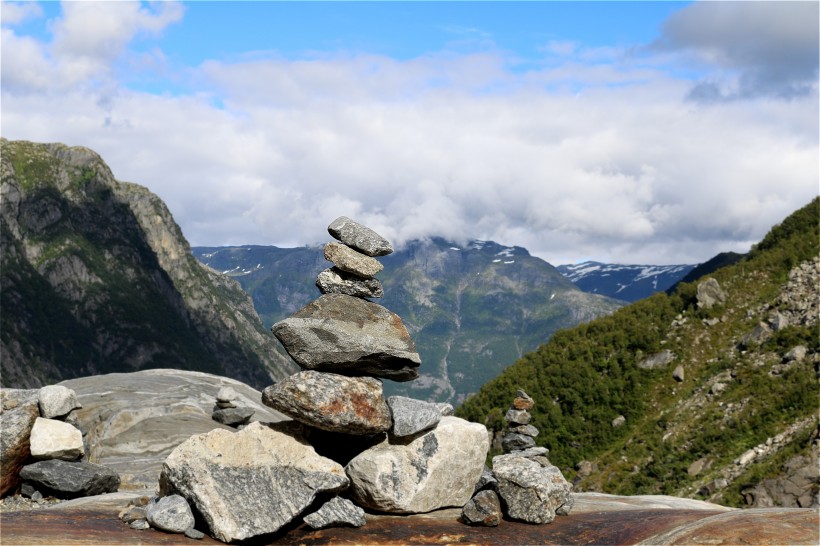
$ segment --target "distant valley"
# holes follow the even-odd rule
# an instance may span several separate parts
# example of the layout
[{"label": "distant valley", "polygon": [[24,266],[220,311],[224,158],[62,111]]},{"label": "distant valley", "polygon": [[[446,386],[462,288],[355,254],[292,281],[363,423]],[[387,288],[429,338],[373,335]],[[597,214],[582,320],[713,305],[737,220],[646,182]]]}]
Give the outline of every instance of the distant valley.
[{"label": "distant valley", "polygon": [[[421,378],[405,384],[385,382],[387,394],[403,394],[419,398],[459,403],[515,360],[548,340],[554,332],[611,313],[626,302],[580,290],[548,263],[531,255],[522,247],[507,247],[488,241],[475,241],[463,246],[438,238],[411,242],[393,254],[380,258],[386,269],[377,275],[384,285],[385,297],[376,301],[402,317],[422,357]],[[320,295],[315,283],[317,274],[332,264],[324,260],[321,246],[292,248],[257,246],[193,247],[193,254],[203,263],[236,279],[252,297],[256,310],[267,326],[285,318]]]}]

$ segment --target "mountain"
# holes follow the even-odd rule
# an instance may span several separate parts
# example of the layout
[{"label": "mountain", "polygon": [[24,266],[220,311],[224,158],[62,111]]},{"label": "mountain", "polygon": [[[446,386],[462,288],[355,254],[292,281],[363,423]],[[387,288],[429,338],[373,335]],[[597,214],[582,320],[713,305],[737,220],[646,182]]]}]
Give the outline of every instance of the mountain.
[{"label": "mountain", "polygon": [[[532,422],[541,432],[536,443],[550,448],[550,458],[579,489],[619,494],[663,494],[699,498],[735,506],[809,506],[818,504],[820,436],[818,421],[818,373],[820,369],[820,228],[820,201],[819,197],[775,226],[740,262],[719,269],[699,282],[681,284],[671,296],[661,292],[616,311],[611,315],[554,335],[547,344],[519,359],[456,410],[458,416],[486,423],[497,432],[503,428],[502,418],[517,388],[523,388],[536,401]],[[716,304],[707,305],[708,290],[712,290]]]},{"label": "mountain", "polygon": [[696,266],[674,284],[665,290],[669,294],[673,293],[679,283],[691,283],[721,268],[738,262],[744,258],[745,254],[730,252],[722,252],[705,262]]},{"label": "mountain", "polygon": [[127,372],[150,368],[172,368],[202,371],[228,376],[261,388],[295,369],[254,311],[252,302],[235,281],[200,264],[191,254],[190,247],[163,202],[143,186],[117,181],[101,158],[87,148],[1,139],[0,224],[2,272],[0,350],[3,387],[35,387],[64,379],[113,372]]},{"label": "mountain", "polygon": [[561,265],[556,268],[578,287],[587,292],[599,294],[632,302],[648,297],[655,293],[667,290],[695,268],[695,265],[635,265],[607,264],[591,261],[587,261],[578,264],[570,265]]},{"label": "mountain", "polygon": [[[475,241],[463,246],[438,238],[409,242],[404,248],[380,259],[385,269],[377,276],[383,283],[385,294],[378,302],[400,316],[414,340],[422,360],[420,379],[406,383],[385,382],[386,393],[459,403],[523,354],[536,348],[558,330],[608,314],[623,305],[622,301],[582,292],[546,262],[529,254],[525,248],[504,246],[488,241]],[[253,297],[254,304],[267,326],[285,318],[320,295],[314,284],[317,274],[332,264],[324,260],[321,247],[284,248],[252,246],[237,247],[194,247],[194,255],[204,263],[231,276]]]}]

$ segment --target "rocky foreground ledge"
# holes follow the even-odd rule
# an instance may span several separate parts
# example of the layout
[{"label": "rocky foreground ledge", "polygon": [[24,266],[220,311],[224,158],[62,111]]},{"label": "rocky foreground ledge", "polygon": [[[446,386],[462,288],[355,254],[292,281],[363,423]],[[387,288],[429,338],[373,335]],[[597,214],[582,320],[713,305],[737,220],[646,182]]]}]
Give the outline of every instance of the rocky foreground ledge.
[{"label": "rocky foreground ledge", "polygon": [[[95,463],[115,468],[123,478],[118,492],[75,499],[57,504],[43,503],[37,510],[0,512],[0,542],[5,545],[134,544],[195,544],[192,539],[151,529],[136,530],[123,523],[118,516],[133,498],[156,494],[157,480],[162,464],[172,450],[192,434],[217,429],[234,430],[212,418],[219,394],[227,387],[234,389],[233,405],[254,409],[252,420],[275,421],[285,418],[259,402],[262,393],[233,380],[201,373],[172,370],[154,370],[134,373],[82,378],[63,383],[75,390],[82,408],[75,410],[78,427],[85,431],[85,444]],[[550,525],[535,525],[504,520],[495,528],[464,526],[459,508],[412,515],[387,515],[368,512],[365,527],[314,530],[302,523],[293,523],[274,535],[258,537],[252,544],[592,544],[818,544],[820,513],[815,509],[769,509],[737,510],[695,500],[658,496],[619,497],[594,493],[577,493],[571,517],[556,518]],[[199,543],[222,544],[206,535]]]},{"label": "rocky foreground ledge", "polygon": [[[661,496],[643,496],[623,497],[594,493],[580,493],[576,495],[572,517],[559,518],[549,525],[534,525],[503,520],[498,527],[470,527],[459,522],[460,509],[449,509],[409,516],[368,514],[367,526],[360,528],[333,528],[316,531],[303,524],[251,542],[256,545],[293,544],[478,544],[501,545],[528,544],[607,544],[680,545],[703,544],[814,545],[820,541],[817,523],[820,513],[815,509],[760,509],[738,510],[695,500]],[[3,513],[0,527],[3,545],[128,545],[135,544],[223,544],[207,536],[197,542],[182,535],[165,533],[153,529],[135,530],[123,525],[116,514],[134,496],[134,492],[120,492],[69,501],[36,511]]]}]

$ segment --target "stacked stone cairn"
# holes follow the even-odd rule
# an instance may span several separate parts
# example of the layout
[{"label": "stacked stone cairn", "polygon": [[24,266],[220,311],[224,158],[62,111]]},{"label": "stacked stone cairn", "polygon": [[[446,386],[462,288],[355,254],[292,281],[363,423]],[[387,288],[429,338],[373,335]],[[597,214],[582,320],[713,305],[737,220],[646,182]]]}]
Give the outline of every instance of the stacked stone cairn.
[{"label": "stacked stone cairn", "polygon": [[160,478],[160,497],[182,496],[197,512],[213,537],[228,543],[274,533],[298,517],[313,529],[339,525],[362,526],[366,521],[364,509],[385,513],[416,514],[447,507],[462,507],[472,497],[489,449],[487,427],[452,416],[452,407],[399,396],[384,397],[382,379],[404,382],[419,378],[420,358],[401,318],[368,299],[383,297],[381,282],[374,277],[384,267],[376,258],[393,252],[390,243],[372,230],[343,216],[330,223],[328,231],[335,240],[324,247],[324,257],[334,265],[318,274],[316,284],[322,295],[288,318],[273,325],[272,331],[302,370],[266,388],[261,395],[263,403],[293,418],[279,423],[253,422],[234,432],[221,429],[190,437],[166,458]]},{"label": "stacked stone cairn", "polygon": [[503,454],[492,458],[492,471],[485,468],[476,486],[473,498],[462,509],[462,520],[471,525],[497,526],[503,516],[516,520],[538,524],[551,523],[557,515],[568,515],[574,503],[571,493],[571,487],[558,468],[551,464],[547,457],[548,449],[544,447],[536,447],[534,439],[539,430],[529,424],[534,401],[522,390],[518,390],[510,408],[505,416],[508,427],[502,441]]},{"label": "stacked stone cairn", "polygon": [[234,427],[241,427],[247,424],[255,412],[252,408],[237,405],[239,397],[238,393],[231,386],[222,386],[216,395],[216,402],[212,414],[213,420],[226,425]]},{"label": "stacked stone cairn", "polygon": [[85,461],[86,452],[82,432],[77,428],[75,410],[82,409],[74,391],[62,385],[53,385],[35,389],[2,389],[2,411],[0,415],[0,471],[0,495],[15,492],[19,486],[21,495],[42,504],[45,497],[68,499],[118,491],[121,480],[120,476],[110,468]]}]

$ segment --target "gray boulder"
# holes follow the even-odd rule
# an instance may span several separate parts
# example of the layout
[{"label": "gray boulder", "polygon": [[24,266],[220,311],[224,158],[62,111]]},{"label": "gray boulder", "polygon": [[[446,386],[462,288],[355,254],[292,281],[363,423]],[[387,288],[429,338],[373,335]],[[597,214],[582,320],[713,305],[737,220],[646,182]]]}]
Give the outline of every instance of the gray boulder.
[{"label": "gray boulder", "polygon": [[78,401],[75,393],[73,390],[61,385],[51,385],[42,387],[39,391],[38,399],[41,417],[50,419],[62,417],[68,415],[71,411],[82,407]]},{"label": "gray boulder", "polygon": [[2,405],[2,413],[0,413],[0,496],[3,496],[19,484],[19,472],[30,455],[30,433],[35,421],[39,417],[38,394],[38,389],[5,389],[0,389],[0,401]]},{"label": "gray boulder", "polygon": [[325,245],[323,254],[326,260],[330,261],[340,270],[365,278],[371,278],[383,269],[383,265],[377,260],[353,249],[346,245],[334,242],[330,242]]},{"label": "gray boulder", "polygon": [[352,503],[350,500],[339,497],[335,497],[327,502],[317,511],[309,515],[304,518],[305,523],[313,529],[322,529],[330,527],[360,527],[366,524],[366,519],[364,510]]},{"label": "gray boulder", "polygon": [[531,419],[531,415],[528,411],[524,410],[519,410],[512,408],[507,411],[504,418],[509,426],[523,425],[527,425]]},{"label": "gray boulder", "polygon": [[336,294],[343,294],[355,297],[364,298],[381,298],[384,294],[383,288],[381,283],[378,279],[372,278],[367,279],[344,271],[338,268],[334,267],[323,270],[317,277],[316,285],[323,294],[335,293]]},{"label": "gray boulder", "polygon": [[170,533],[183,533],[194,526],[195,520],[192,512],[186,500],[181,495],[170,495],[165,497],[159,498],[156,502],[148,504],[146,511],[146,519],[151,526]]},{"label": "gray boulder", "polygon": [[539,432],[537,428],[531,425],[520,425],[508,427],[507,432],[521,434],[528,436],[534,437],[538,436]]},{"label": "gray boulder", "polygon": [[305,369],[334,372],[349,375],[370,375],[401,381],[416,379],[421,361],[414,344],[400,318],[382,306],[362,299],[341,294],[324,294],[288,318],[273,325],[272,331],[295,361]]},{"label": "gray boulder", "polygon": [[348,377],[335,374],[312,371],[304,371],[295,374],[265,389],[262,394],[262,402],[302,423],[327,431],[361,435],[378,433],[387,431],[391,425],[390,411],[384,398],[382,384],[378,379],[367,377]]},{"label": "gray boulder", "polygon": [[499,524],[503,516],[500,501],[495,491],[489,490],[478,491],[478,493],[464,505],[461,516],[463,521],[470,525],[489,526],[493,527]]},{"label": "gray boulder", "polygon": [[726,295],[720,286],[717,280],[713,278],[709,278],[697,284],[697,294],[696,296],[698,308],[702,308],[709,309],[716,305],[724,303],[726,299]]},{"label": "gray boulder", "polygon": [[335,238],[345,244],[369,256],[383,256],[392,253],[393,249],[391,245],[388,241],[371,229],[364,226],[356,222],[345,216],[341,216],[332,222],[328,227],[328,232]]},{"label": "gray boulder", "polygon": [[104,466],[83,461],[76,461],[70,462],[57,459],[38,462],[24,466],[20,472],[20,478],[28,482],[43,494],[50,494],[56,497],[65,499],[103,494],[117,491],[120,484],[120,477],[116,472]]},{"label": "gray boulder", "polygon": [[415,437],[411,441],[387,440],[361,453],[348,463],[346,471],[351,481],[351,497],[358,505],[382,512],[407,514],[427,512],[446,507],[462,507],[472,496],[475,484],[479,479],[489,447],[488,431],[483,425],[466,421],[456,417],[443,417],[436,428]]},{"label": "gray boulder", "polygon": [[236,541],[274,532],[291,521],[310,505],[319,494],[337,492],[347,487],[349,482],[341,465],[319,456],[301,435],[301,424],[290,422],[265,425],[255,422],[235,433],[219,429],[192,437],[173,450],[164,463],[160,479],[160,490],[163,495],[180,494],[197,509],[209,526],[212,535],[223,542]]},{"label": "gray boulder", "polygon": [[412,435],[436,426],[439,422],[442,416],[437,404],[402,396],[391,396],[386,399],[392,416],[393,424],[391,431],[394,435],[400,437]]},{"label": "gray boulder", "polygon": [[39,460],[50,459],[60,459],[70,461],[81,458],[84,454],[84,448],[82,434],[80,430],[70,424],[57,420],[38,417],[32,427],[30,439],[30,449],[32,457]]},{"label": "gray boulder", "polygon": [[665,368],[670,363],[675,360],[676,356],[671,350],[664,350],[647,357],[638,362],[637,366],[642,369],[652,369]]},{"label": "gray boulder", "polygon": [[556,515],[556,510],[567,503],[572,488],[565,479],[558,468],[554,466],[543,456],[524,457],[514,454],[497,456],[493,458],[493,472],[498,482],[497,491],[503,502],[510,518],[527,522],[540,524],[552,522]]},{"label": "gray boulder", "polygon": [[246,407],[227,407],[214,410],[212,414],[213,419],[220,423],[234,427],[248,423],[250,419],[255,413],[254,409]]},{"label": "gray boulder", "polygon": [[524,450],[535,446],[535,442],[532,436],[515,433],[506,433],[502,439],[502,448],[505,453],[516,451]]}]

